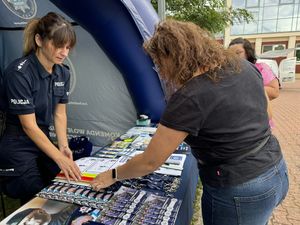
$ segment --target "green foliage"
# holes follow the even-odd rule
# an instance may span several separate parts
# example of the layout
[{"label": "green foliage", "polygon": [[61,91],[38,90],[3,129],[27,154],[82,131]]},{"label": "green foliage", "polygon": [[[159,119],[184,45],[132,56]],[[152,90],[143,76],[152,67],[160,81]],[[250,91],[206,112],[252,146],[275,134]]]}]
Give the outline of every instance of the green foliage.
[{"label": "green foliage", "polygon": [[[244,9],[239,9],[227,8],[225,0],[166,0],[166,12],[167,16],[179,20],[184,21],[188,21],[193,22],[201,27],[210,31],[213,33],[217,33],[222,31],[230,24],[232,25],[234,21],[239,21],[237,22],[245,21],[248,23],[254,19],[251,13]],[[156,10],[158,1],[158,0],[150,0]]]},{"label": "green foliage", "polygon": [[151,0],[151,3],[156,11],[158,11],[158,0]]}]

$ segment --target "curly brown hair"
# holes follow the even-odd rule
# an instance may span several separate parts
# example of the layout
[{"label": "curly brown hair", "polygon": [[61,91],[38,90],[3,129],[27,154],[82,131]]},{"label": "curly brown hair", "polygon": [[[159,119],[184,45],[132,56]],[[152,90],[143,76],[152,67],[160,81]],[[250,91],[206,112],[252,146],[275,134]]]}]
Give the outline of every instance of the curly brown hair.
[{"label": "curly brown hair", "polygon": [[172,68],[167,68],[168,73],[167,77],[170,82],[181,85],[185,84],[188,80],[192,78],[195,72],[200,68],[204,68],[207,70],[206,74],[211,80],[216,81],[220,80],[222,78],[219,71],[227,67],[232,69],[232,71],[239,72],[239,58],[232,51],[228,51],[211,36],[209,32],[190,22],[182,22],[171,19],[169,19],[159,23],[156,27],[153,37],[145,42],[143,46],[145,50],[153,60],[153,61],[160,69],[170,65],[162,64],[162,59],[170,59],[172,63]]}]

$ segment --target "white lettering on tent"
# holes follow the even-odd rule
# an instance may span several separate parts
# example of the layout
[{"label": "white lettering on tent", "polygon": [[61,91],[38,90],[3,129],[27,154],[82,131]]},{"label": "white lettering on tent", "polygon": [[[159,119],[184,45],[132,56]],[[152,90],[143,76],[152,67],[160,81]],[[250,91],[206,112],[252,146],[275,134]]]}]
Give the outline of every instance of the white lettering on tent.
[{"label": "white lettering on tent", "polygon": [[101,131],[98,130],[87,130],[86,133],[86,135],[92,136],[96,136],[100,137],[111,138],[109,139],[113,140],[119,136],[120,136],[120,133],[118,132]]},{"label": "white lettering on tent", "polygon": [[85,134],[85,130],[84,129],[72,128],[67,128],[68,132],[69,133],[73,134],[77,134],[84,135]]}]

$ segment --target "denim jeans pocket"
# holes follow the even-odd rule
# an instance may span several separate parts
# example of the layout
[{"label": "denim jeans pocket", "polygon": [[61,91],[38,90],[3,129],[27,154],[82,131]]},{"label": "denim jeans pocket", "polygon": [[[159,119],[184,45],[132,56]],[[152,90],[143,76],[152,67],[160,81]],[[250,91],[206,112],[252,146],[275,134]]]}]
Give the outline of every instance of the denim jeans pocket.
[{"label": "denim jeans pocket", "polygon": [[236,208],[238,220],[238,224],[241,225],[263,225],[267,224],[267,222],[272,213],[273,210],[276,206],[276,187],[273,187],[273,188],[265,192],[265,193],[253,196],[241,197],[234,197],[234,200]]},{"label": "denim jeans pocket", "polygon": [[285,180],[286,183],[284,184],[286,184],[284,190],[283,200],[285,198],[288,192],[289,186],[289,178],[287,168],[285,171],[285,178],[284,176]]},{"label": "denim jeans pocket", "polygon": [[281,196],[278,197],[280,198],[277,204],[278,205],[284,200],[287,195],[289,188],[289,180],[288,171],[286,166],[284,163],[284,165],[281,169],[280,167],[281,172],[280,170],[281,185],[282,183],[281,188]]}]

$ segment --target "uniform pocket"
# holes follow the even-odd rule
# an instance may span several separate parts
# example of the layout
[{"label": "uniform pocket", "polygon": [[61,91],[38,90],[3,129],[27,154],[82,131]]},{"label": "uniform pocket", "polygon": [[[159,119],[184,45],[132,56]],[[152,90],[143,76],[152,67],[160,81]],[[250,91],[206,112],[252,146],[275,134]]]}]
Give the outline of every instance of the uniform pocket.
[{"label": "uniform pocket", "polygon": [[1,149],[0,154],[0,176],[18,176],[22,174],[27,170],[30,165],[31,160],[36,159],[40,151],[30,139],[30,138],[24,135],[18,135],[20,136],[12,135],[5,135],[1,141],[0,148]]},{"label": "uniform pocket", "polygon": [[265,192],[265,193],[253,196],[241,197],[234,197],[234,200],[236,208],[238,219],[238,224],[247,225],[262,225],[266,224],[270,217],[274,208],[276,207],[276,187],[273,187],[273,188]]},{"label": "uniform pocket", "polygon": [[64,95],[65,89],[64,87],[54,87],[53,90],[54,95],[56,96],[60,96],[60,97]]},{"label": "uniform pocket", "polygon": [[289,188],[289,179],[288,172],[285,162],[284,163],[279,169],[281,181],[281,194],[280,198],[278,202],[278,205],[284,200],[288,192]]}]

